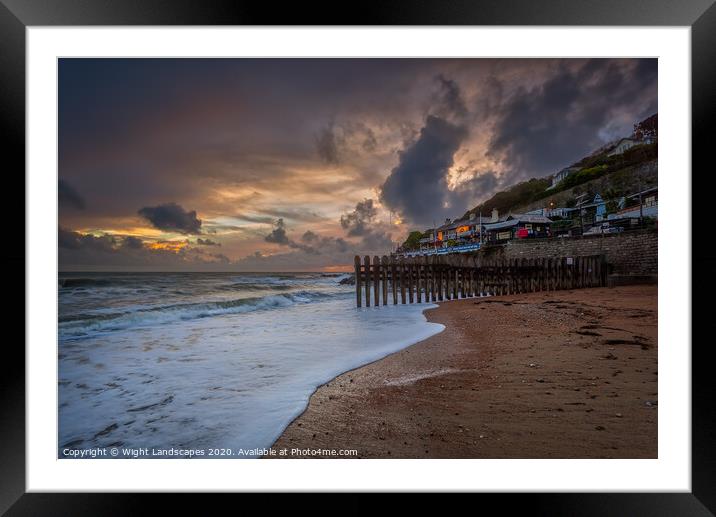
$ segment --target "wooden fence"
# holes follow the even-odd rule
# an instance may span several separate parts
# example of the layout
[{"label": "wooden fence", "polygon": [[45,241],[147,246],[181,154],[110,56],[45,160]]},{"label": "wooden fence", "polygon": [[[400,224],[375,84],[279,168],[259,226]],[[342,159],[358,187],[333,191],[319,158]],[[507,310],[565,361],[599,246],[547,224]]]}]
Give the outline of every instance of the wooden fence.
[{"label": "wooden fence", "polygon": [[355,283],[357,307],[371,306],[371,299],[374,306],[396,304],[431,302],[479,296],[485,294],[498,295],[606,286],[607,270],[605,255],[553,258],[497,260],[485,260],[476,255],[466,256],[456,256],[394,257],[355,257]]}]

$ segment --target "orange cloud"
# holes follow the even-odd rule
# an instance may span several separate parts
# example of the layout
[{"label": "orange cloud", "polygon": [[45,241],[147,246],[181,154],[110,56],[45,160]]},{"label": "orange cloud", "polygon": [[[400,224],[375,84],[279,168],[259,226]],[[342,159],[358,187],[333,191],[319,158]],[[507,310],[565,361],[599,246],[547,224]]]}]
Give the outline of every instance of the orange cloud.
[{"label": "orange cloud", "polygon": [[176,253],[187,247],[187,242],[183,241],[156,241],[158,242],[148,243],[147,246],[149,249],[154,250],[170,251]]}]

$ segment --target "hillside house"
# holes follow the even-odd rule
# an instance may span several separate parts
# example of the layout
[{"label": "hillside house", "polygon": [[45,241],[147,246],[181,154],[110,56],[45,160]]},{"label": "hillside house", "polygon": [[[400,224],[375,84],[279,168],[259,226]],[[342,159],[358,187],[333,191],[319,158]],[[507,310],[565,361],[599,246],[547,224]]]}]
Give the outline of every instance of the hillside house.
[{"label": "hillside house", "polygon": [[637,140],[632,138],[622,138],[617,142],[615,146],[608,154],[608,156],[623,154],[627,150],[635,146],[647,142]]},{"label": "hillside house", "polygon": [[[626,207],[616,212],[615,217],[622,218],[640,218],[640,212],[642,217],[649,217],[658,218],[658,187],[653,187],[636,193],[626,197]],[[639,202],[641,196],[641,207]]]},{"label": "hillside house", "polygon": [[434,230],[429,230],[429,235],[420,240],[420,250],[427,250],[435,248],[447,248],[449,241],[454,241],[454,245],[459,245],[479,242],[480,238],[480,229],[479,218],[472,212],[468,218],[453,221],[449,219],[442,225]]},{"label": "hillside house", "polygon": [[561,170],[555,174],[552,178],[552,184],[546,189],[548,190],[556,187],[559,183],[565,179],[571,174],[579,170],[579,167],[568,167]]},{"label": "hillside house", "polygon": [[486,224],[484,226],[484,231],[487,242],[494,243],[501,243],[512,239],[533,238],[545,238],[551,236],[551,227],[552,221],[548,218],[542,215],[515,214],[511,214],[504,220],[499,222]]}]

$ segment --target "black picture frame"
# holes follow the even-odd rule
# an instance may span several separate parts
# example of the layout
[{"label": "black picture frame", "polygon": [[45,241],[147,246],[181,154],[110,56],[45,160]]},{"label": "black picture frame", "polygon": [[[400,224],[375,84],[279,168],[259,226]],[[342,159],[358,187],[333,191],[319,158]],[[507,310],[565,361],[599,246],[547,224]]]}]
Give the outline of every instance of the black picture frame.
[{"label": "black picture frame", "polygon": [[[677,2],[670,0],[555,0],[423,1],[410,5],[404,2],[380,2],[348,8],[327,7],[320,4],[282,3],[280,9],[272,5],[230,1],[156,0],[0,0],[0,104],[5,180],[14,179],[17,188],[25,192],[23,174],[25,164],[25,31],[28,26],[126,25],[538,25],[691,26],[692,43],[692,170],[704,169],[697,189],[692,187],[692,207],[683,207],[684,220],[692,217],[692,278],[699,278],[692,290],[692,332],[698,329],[712,337],[716,321],[708,314],[709,304],[696,302],[713,292],[716,254],[708,242],[696,238],[707,232],[709,196],[713,191],[702,184],[713,176],[713,162],[707,158],[715,136],[713,121],[716,110],[716,7],[713,0],[693,0]],[[715,391],[709,353],[711,338],[692,342],[692,491],[688,493],[597,494],[525,494],[483,495],[486,500],[497,501],[501,508],[524,508],[534,515],[713,515],[716,510],[716,452],[712,444],[716,434],[714,400]],[[148,511],[146,496],[119,494],[43,494],[25,493],[25,355],[17,340],[6,339],[0,379],[1,404],[0,409],[0,512],[9,515],[84,515],[139,514]],[[24,246],[16,245],[5,249],[6,285],[19,294],[22,269],[27,274]],[[7,214],[25,213],[24,198],[13,188],[7,198]],[[20,320],[21,305],[16,298],[10,309],[17,314],[7,320]]]}]

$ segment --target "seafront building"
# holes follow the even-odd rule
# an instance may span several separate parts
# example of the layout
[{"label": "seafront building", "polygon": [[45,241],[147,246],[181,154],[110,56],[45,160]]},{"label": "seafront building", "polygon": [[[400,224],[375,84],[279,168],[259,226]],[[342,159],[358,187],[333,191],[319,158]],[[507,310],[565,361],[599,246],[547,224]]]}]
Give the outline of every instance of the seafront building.
[{"label": "seafront building", "polygon": [[465,218],[454,220],[447,219],[443,225],[426,230],[420,240],[418,249],[397,249],[396,254],[407,256],[460,253],[477,251],[487,245],[500,245],[516,239],[567,237],[619,232],[637,227],[646,220],[658,218],[658,187],[653,187],[618,199],[604,200],[599,193],[590,198],[586,193],[576,196],[573,207],[540,208],[526,213],[500,216],[497,210],[493,210],[491,216],[485,218],[481,214],[471,213]]}]

